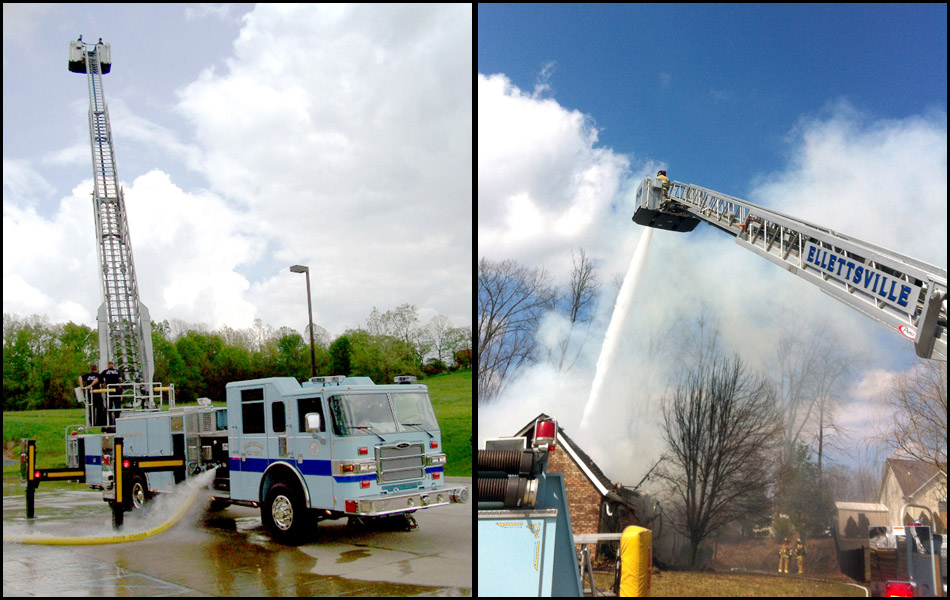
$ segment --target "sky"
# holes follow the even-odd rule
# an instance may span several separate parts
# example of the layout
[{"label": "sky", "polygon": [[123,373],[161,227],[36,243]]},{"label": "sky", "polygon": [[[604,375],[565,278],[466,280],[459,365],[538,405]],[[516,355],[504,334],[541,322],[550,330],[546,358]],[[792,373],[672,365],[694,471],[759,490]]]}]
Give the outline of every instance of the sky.
[{"label": "sky", "polygon": [[441,313],[457,327],[472,325],[472,11],[468,5],[189,5],[135,4],[3,5],[3,311],[21,316],[44,314],[53,322],[94,323],[100,297],[95,239],[86,80],[67,70],[68,43],[78,37],[111,43],[113,69],[102,78],[112,127],[118,176],[123,185],[140,296],[155,321],[176,319],[209,327],[247,328],[257,319],[275,328],[287,326],[303,333],[307,322],[305,280],[288,269],[297,263],[310,266],[314,321],[335,337],[366,322],[374,307],[385,312],[407,302],[417,307],[421,325]]},{"label": "sky", "polygon": [[[738,352],[751,368],[775,376],[777,341],[787,334],[838,347],[858,359],[855,376],[842,395],[839,422],[849,431],[827,455],[834,462],[853,465],[864,459],[867,439],[882,431],[891,417],[881,405],[882,395],[894,378],[917,363],[912,344],[800,279],[736,245],[731,238],[703,224],[692,234],[654,231],[603,400],[598,403],[593,426],[583,429],[579,424],[618,290],[644,231],[631,221],[638,182],[664,168],[672,179],[713,189],[856,237],[947,269],[947,5],[478,5],[478,256],[496,260],[513,258],[526,265],[545,268],[562,286],[570,279],[571,252],[583,248],[596,263],[603,284],[588,339],[571,371],[558,372],[543,362],[522,371],[492,408],[479,410],[479,439],[512,434],[541,412],[552,413],[612,479],[633,485],[660,455],[660,405],[679,363],[687,361],[697,318],[718,323],[723,352]],[[552,313],[544,318],[538,336],[543,345],[555,346],[567,329],[564,318]]]}]

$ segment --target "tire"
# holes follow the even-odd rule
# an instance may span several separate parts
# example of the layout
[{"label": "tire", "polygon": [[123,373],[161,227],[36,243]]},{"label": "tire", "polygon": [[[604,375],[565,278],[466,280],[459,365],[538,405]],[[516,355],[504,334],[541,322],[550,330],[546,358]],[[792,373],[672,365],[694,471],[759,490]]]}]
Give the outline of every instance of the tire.
[{"label": "tire", "polygon": [[309,521],[302,495],[296,487],[282,482],[273,484],[268,490],[264,502],[261,508],[261,515],[263,524],[270,532],[275,541],[289,545],[296,545],[300,543]]},{"label": "tire", "polygon": [[149,491],[145,474],[137,473],[132,476],[132,484],[129,490],[129,494],[127,510],[141,510],[147,502],[151,499],[152,495]]}]

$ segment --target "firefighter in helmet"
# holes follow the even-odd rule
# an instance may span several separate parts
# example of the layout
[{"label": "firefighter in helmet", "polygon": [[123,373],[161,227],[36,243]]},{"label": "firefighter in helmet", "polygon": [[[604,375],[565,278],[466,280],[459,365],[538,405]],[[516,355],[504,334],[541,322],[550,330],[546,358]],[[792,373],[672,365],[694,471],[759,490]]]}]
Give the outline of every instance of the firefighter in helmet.
[{"label": "firefighter in helmet", "polygon": [[795,554],[797,562],[798,570],[799,575],[803,574],[803,562],[805,553],[805,549],[801,539],[799,538],[796,545],[795,550]]},{"label": "firefighter in helmet", "polygon": [[656,178],[663,182],[663,195],[664,199],[667,199],[669,190],[670,182],[668,178],[665,170],[659,170]]},{"label": "firefighter in helmet", "polygon": [[785,538],[779,550],[780,561],[778,571],[780,573],[788,573],[788,564],[791,550],[787,538]]}]

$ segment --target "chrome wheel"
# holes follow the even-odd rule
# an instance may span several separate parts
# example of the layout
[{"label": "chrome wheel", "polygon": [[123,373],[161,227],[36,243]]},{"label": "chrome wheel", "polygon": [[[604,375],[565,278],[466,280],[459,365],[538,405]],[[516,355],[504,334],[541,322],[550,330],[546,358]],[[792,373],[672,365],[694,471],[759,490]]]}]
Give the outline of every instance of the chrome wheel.
[{"label": "chrome wheel", "polygon": [[287,531],[292,526],[294,517],[293,508],[291,501],[287,496],[279,495],[273,501],[271,513],[273,520],[276,526],[283,531]]},{"label": "chrome wheel", "polygon": [[145,505],[146,499],[145,487],[139,480],[133,483],[131,492],[131,496],[133,507],[136,509],[140,509]]}]

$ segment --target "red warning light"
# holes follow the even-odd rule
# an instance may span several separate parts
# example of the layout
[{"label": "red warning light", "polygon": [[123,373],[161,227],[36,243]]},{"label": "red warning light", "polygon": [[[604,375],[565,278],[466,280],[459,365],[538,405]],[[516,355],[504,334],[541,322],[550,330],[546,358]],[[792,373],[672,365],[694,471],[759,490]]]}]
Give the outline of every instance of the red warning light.
[{"label": "red warning light", "polygon": [[885,596],[892,597],[914,597],[914,585],[910,582],[887,581],[885,589]]}]

